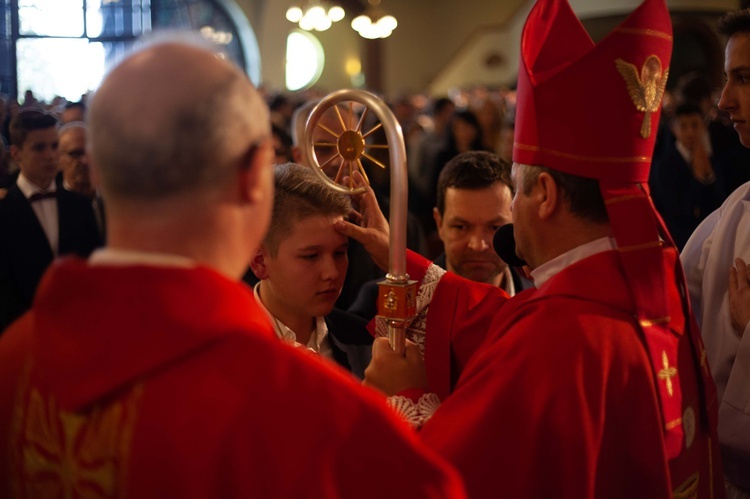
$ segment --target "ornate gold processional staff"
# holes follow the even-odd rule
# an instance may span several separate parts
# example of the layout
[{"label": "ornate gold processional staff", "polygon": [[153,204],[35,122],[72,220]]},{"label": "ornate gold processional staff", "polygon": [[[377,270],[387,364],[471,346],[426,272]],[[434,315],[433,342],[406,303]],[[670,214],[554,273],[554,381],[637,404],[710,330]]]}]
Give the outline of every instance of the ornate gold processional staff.
[{"label": "ornate gold processional staff", "polygon": [[[405,348],[405,332],[409,322],[416,316],[416,296],[417,282],[409,280],[409,276],[406,272],[406,228],[408,195],[406,150],[401,127],[391,111],[384,102],[371,93],[359,90],[339,90],[326,96],[316,105],[307,121],[302,150],[308,163],[323,181],[332,189],[351,195],[365,192],[366,186],[355,187],[341,184],[343,176],[347,174],[351,178],[354,171],[359,171],[369,186],[369,178],[364,168],[363,159],[383,169],[387,167],[367,150],[385,149],[389,150],[390,176],[390,214],[389,266],[385,281],[378,282],[378,317],[385,319],[391,347],[394,351],[403,355]],[[334,109],[338,124],[332,127],[321,124],[321,118],[330,108]],[[366,139],[382,127],[388,144],[368,143]],[[321,164],[318,159],[317,148],[332,149],[336,152]],[[362,131],[371,110],[380,122],[366,131]],[[325,173],[326,168],[341,162],[333,178]],[[328,138],[315,141],[316,129],[323,130]],[[361,115],[357,117],[354,107],[355,103],[363,108]]]}]

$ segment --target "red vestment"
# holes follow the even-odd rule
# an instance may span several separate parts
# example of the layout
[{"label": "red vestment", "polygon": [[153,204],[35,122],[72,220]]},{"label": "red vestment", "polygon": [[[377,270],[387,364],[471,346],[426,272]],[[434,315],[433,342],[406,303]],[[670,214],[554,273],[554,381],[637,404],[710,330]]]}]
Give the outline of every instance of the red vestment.
[{"label": "red vestment", "polygon": [[249,289],[205,267],[177,268],[142,266],[90,266],[84,261],[71,260],[54,264],[41,284],[32,311],[9,329],[0,342],[0,497],[132,497],[136,498],[277,497],[463,497],[461,482],[453,470],[420,443],[414,435],[383,406],[381,398],[357,385],[344,371],[279,342]]},{"label": "red vestment", "polygon": [[[701,352],[695,352],[688,333],[679,335],[678,364],[655,374],[635,318],[634,306],[616,251],[606,251],[577,262],[552,277],[537,290],[527,290],[510,299],[489,287],[446,274],[437,285],[427,311],[425,357],[431,389],[443,397],[443,403],[421,430],[422,439],[460,469],[470,497],[634,498],[725,497],[714,428],[709,430],[705,411],[716,411],[716,402],[706,365],[701,366]],[[667,459],[656,383],[680,383],[685,441],[676,459]],[[670,328],[681,333],[687,325],[675,286],[670,290],[671,316]],[[408,273],[419,280],[424,276],[428,262],[411,252],[408,258]],[[675,250],[664,250],[664,264],[674,283]]]}]

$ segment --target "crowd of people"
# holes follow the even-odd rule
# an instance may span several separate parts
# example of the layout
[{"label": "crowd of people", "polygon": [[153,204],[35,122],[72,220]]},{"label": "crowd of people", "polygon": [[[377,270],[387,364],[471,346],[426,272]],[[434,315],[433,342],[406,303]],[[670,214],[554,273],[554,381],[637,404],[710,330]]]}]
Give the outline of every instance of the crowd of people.
[{"label": "crowd of people", "polygon": [[[405,135],[409,183],[407,272],[416,286],[404,355],[392,350],[378,305],[389,256],[388,190],[376,172],[364,193],[350,196],[326,187],[303,150],[306,121],[318,98],[264,95],[235,67],[205,46],[177,38],[163,40],[132,53],[110,72],[95,93],[77,102],[38,102],[28,90],[23,103],[3,98],[0,111],[0,497],[375,497],[750,498],[750,399],[748,395],[750,283],[745,224],[750,174],[750,9],[727,14],[718,28],[727,38],[724,88],[693,72],[667,84],[673,34],[665,0],[646,0],[602,42],[594,45],[566,1],[538,0],[525,24],[516,90],[474,88],[441,98],[401,97],[389,103]],[[321,151],[317,161],[332,178],[336,171]],[[345,181],[365,187],[365,177],[355,173]],[[594,99],[608,104],[599,110],[586,105]],[[497,254],[516,254],[507,263]]]}]

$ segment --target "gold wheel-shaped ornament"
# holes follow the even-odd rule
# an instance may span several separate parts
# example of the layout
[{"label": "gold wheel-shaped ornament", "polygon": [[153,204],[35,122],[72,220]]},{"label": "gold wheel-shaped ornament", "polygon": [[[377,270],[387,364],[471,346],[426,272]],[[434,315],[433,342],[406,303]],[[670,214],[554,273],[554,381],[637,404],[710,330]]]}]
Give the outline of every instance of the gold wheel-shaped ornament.
[{"label": "gold wheel-shaped ornament", "polygon": [[[372,155],[374,150],[388,150],[392,177],[398,169],[393,165],[403,165],[405,174],[406,152],[401,128],[392,112],[379,98],[365,91],[353,90],[341,90],[324,97],[313,110],[308,119],[305,133],[303,151],[309,164],[323,181],[335,190],[349,194],[362,193],[365,189],[364,185],[357,188],[344,184],[344,177],[351,178],[354,171],[359,171],[369,186],[367,168],[375,167],[385,169],[386,165]],[[385,132],[387,143],[374,143],[367,139],[382,128]],[[332,107],[336,116],[335,123],[323,124],[321,118]],[[375,115],[379,121],[374,126],[366,125],[371,114]],[[355,112],[355,104],[364,106],[361,115]],[[333,172],[331,166],[339,164],[338,168]]]}]

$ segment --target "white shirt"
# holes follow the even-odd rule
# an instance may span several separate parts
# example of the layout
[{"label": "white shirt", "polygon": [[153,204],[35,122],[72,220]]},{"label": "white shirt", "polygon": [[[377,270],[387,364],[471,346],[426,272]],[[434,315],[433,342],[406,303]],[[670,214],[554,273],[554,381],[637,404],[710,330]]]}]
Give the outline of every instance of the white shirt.
[{"label": "white shirt", "polygon": [[[675,145],[678,152],[689,166],[692,162],[692,155],[691,151],[686,148],[681,142],[676,140]],[[707,155],[710,158],[712,155],[712,147],[709,134],[707,131],[702,135],[701,139]]]},{"label": "white shirt", "polygon": [[304,347],[328,359],[334,360],[333,351],[328,334],[327,326],[323,317],[315,317],[316,328],[312,331],[309,341],[305,346],[297,342],[297,338],[296,333],[284,324],[267,309],[260,296],[259,291],[260,281],[253,288],[254,295],[257,301],[267,313],[277,336],[281,341],[290,345],[300,347]]},{"label": "white shirt", "polygon": [[190,258],[178,255],[171,254],[108,248],[101,248],[93,252],[90,256],[88,261],[92,265],[116,265],[120,266],[141,265],[146,265],[160,267],[174,267],[191,268],[196,266],[196,262]]},{"label": "white shirt", "polygon": [[728,292],[729,270],[737,256],[750,263],[750,183],[746,183],[735,190],[723,204],[700,224],[684,247],[681,257],[687,280],[690,298],[699,324],[710,368],[717,387],[719,406],[718,434],[724,460],[724,470],[728,481],[750,491],[750,324],[741,338],[732,328]]},{"label": "white shirt", "polygon": [[531,273],[535,286],[539,288],[549,279],[567,267],[584,259],[602,252],[616,249],[616,244],[614,239],[608,237],[604,237],[579,246],[560,255],[532,270]]},{"label": "white shirt", "polygon": [[[56,198],[48,198],[29,203],[36,216],[46,236],[53,254],[57,257],[59,249],[59,222],[57,204]],[[17,185],[27,200],[34,194],[41,192],[55,192],[57,189],[54,181],[45,189],[41,188],[29,180],[20,172],[17,181]]]},{"label": "white shirt", "polygon": [[504,285],[500,287],[511,297],[515,295],[516,291],[514,283],[512,274],[509,266],[507,266],[503,272],[503,276],[502,281]]}]

